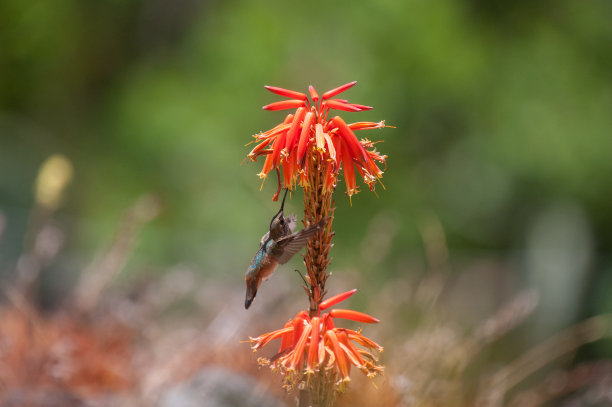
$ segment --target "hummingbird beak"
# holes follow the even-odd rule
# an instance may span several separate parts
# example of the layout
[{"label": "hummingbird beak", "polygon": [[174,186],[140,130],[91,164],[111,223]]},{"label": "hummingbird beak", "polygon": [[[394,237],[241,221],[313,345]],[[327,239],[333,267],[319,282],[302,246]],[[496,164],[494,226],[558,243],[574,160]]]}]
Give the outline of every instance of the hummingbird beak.
[{"label": "hummingbird beak", "polygon": [[286,188],[285,191],[285,193],[282,201],[280,210],[276,213],[272,219],[270,226],[272,226],[273,221],[279,217],[279,216],[283,216],[284,206],[286,198],[288,192],[288,188]]},{"label": "hummingbird beak", "polygon": [[247,284],[247,288],[245,302],[245,309],[248,309],[253,301],[256,295],[257,291],[257,287],[252,285]]},{"label": "hummingbird beak", "polygon": [[288,191],[288,187],[287,189],[286,187],[285,192],[281,205],[281,207],[279,213],[282,213],[283,211],[285,201]]}]

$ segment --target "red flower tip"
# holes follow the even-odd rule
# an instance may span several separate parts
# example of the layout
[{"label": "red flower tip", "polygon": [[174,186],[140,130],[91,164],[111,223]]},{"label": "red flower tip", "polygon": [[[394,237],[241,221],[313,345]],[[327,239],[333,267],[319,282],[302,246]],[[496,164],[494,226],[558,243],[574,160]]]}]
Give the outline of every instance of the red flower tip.
[{"label": "red flower tip", "polygon": [[262,109],[271,111],[291,109],[297,108],[305,105],[304,100],[296,99],[287,100],[276,102],[263,106]]},{"label": "red flower tip", "polygon": [[319,309],[323,311],[347,299],[352,296],[356,291],[357,293],[357,289],[352,289],[354,290],[347,291],[329,298],[319,304]]},{"label": "red flower tip", "polygon": [[307,95],[303,93],[286,89],[278,87],[271,86],[265,85],[264,87],[269,91],[276,94],[290,98],[294,99],[305,100],[307,99]]},{"label": "red flower tip", "polygon": [[373,109],[373,107],[372,106],[368,106],[359,104],[351,104],[352,106],[360,109],[360,111],[365,111]]},{"label": "red flower tip", "polygon": [[333,89],[326,92],[322,95],[322,99],[325,100],[335,96],[345,91],[354,86],[357,82],[358,81],[353,81]]},{"label": "red flower tip", "polygon": [[385,121],[382,121],[378,122],[358,122],[352,123],[348,125],[350,129],[354,130],[358,130],[373,129],[378,128],[391,127],[385,125]]},{"label": "red flower tip", "polygon": [[339,318],[352,320],[357,322],[370,323],[377,323],[381,321],[367,314],[358,311],[342,309],[332,309],[329,313],[332,318]]},{"label": "red flower tip", "polygon": [[329,99],[331,100],[326,100],[323,104],[331,109],[341,110],[351,112],[358,112],[362,110],[358,107],[352,104],[347,103],[343,101],[334,99]]},{"label": "red flower tip", "polygon": [[318,93],[312,85],[311,84],[308,88],[311,98],[315,103],[318,101],[319,97]]}]

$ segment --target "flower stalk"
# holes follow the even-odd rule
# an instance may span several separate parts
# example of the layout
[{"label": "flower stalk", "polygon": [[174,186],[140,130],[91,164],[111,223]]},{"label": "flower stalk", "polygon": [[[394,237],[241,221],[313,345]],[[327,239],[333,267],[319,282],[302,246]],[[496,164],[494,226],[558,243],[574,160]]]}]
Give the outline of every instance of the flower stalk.
[{"label": "flower stalk", "polygon": [[304,224],[314,224],[320,220],[330,217],[327,227],[317,233],[308,244],[304,258],[307,274],[307,281],[310,287],[305,287],[309,298],[309,313],[311,317],[319,315],[319,305],[326,294],[325,285],[328,277],[327,268],[329,261],[329,252],[332,246],[331,240],[334,235],[332,227],[335,208],[332,198],[332,192],[326,190],[324,177],[327,176],[320,166],[325,165],[319,157],[315,156],[310,161],[308,170],[309,176],[308,184],[304,188]]},{"label": "flower stalk", "polygon": [[301,395],[316,406],[332,406],[336,393],[343,391],[350,379],[351,366],[355,366],[371,378],[384,369],[376,363],[375,351],[380,352],[383,348],[357,331],[336,327],[334,319],[347,319],[362,323],[378,323],[378,319],[363,313],[346,309],[333,309],[326,313],[322,312],[353,295],[356,289],[326,299],[326,282],[330,275],[327,271],[332,245],[335,205],[333,196],[342,169],[348,199],[358,192],[357,174],[373,192],[383,173],[377,163],[385,164],[386,156],[379,154],[370,140],[357,138],[355,131],[386,128],[384,121],[347,123],[339,116],[329,117],[332,110],[355,112],[370,110],[370,106],[352,103],[335,97],[354,86],[357,82],[350,82],[319,95],[313,86],[308,87],[308,94],[271,86],[264,87],[271,92],[289,99],[268,104],[262,109],[272,111],[294,109],[294,113],[287,115],[282,123],[265,132],[254,135],[256,145],[247,156],[254,162],[260,157],[266,157],[259,177],[265,180],[273,169],[278,175],[278,189],[272,200],[277,200],[282,187],[292,190],[299,186],[303,187],[304,227],[317,224],[324,219],[330,219],[308,242],[304,259],[306,270],[304,289],[308,295],[308,310],[300,312],[281,329],[251,339],[253,351],[257,351],[273,340],[280,339],[279,352],[270,359],[260,358],[259,363],[269,365],[283,375],[286,389],[302,388]]}]

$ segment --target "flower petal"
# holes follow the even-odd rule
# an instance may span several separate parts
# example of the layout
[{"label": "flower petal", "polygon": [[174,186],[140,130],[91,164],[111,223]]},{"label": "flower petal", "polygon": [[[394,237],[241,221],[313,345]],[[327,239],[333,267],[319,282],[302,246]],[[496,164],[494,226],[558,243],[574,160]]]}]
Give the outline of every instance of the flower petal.
[{"label": "flower petal", "polygon": [[329,340],[332,346],[333,353],[336,358],[336,364],[340,372],[345,380],[348,379],[349,375],[348,365],[346,359],[343,349],[340,346],[337,336],[333,330],[328,330],[325,335]]},{"label": "flower petal", "polygon": [[368,338],[364,336],[359,332],[350,329],[346,329],[350,340],[354,341],[363,346],[371,349],[375,349],[380,352],[383,352],[383,347],[379,345],[375,342]]},{"label": "flower petal", "polygon": [[337,116],[331,120],[338,129],[338,133],[344,140],[351,150],[355,158],[362,161],[363,164],[367,163],[367,159],[368,160],[366,151],[360,143],[352,130],[348,126],[344,120],[341,117]]},{"label": "flower petal", "polygon": [[339,345],[342,349],[349,360],[349,362],[356,366],[361,368],[364,364],[360,362],[356,355],[352,352],[350,348],[343,343],[339,341]]},{"label": "flower petal", "polygon": [[315,116],[314,112],[309,112],[305,115],[298,144],[297,153],[297,162],[299,166],[302,161],[307,148],[308,143],[310,138],[310,128],[314,120]]},{"label": "flower petal", "polygon": [[332,139],[332,143],[333,143],[336,154],[336,159],[335,161],[336,165],[336,169],[339,170],[340,163],[342,159],[342,140],[340,136],[334,134],[333,133],[331,137]]},{"label": "flower petal", "polygon": [[323,301],[319,304],[319,309],[323,311],[347,299],[354,294],[357,290],[358,289],[353,289],[331,297]]},{"label": "flower petal", "polygon": [[308,324],[310,319],[307,312],[305,311],[301,311],[291,320],[291,324],[293,325],[295,329],[294,336],[294,344],[297,343],[298,338],[301,336],[301,333],[304,328],[305,325]]},{"label": "flower petal", "polygon": [[350,342],[349,337],[345,329],[337,330],[337,334],[340,344],[344,347],[348,357],[354,365],[359,367],[363,366],[366,362],[362,357],[357,348]]},{"label": "flower petal", "polygon": [[286,146],[288,150],[292,149],[297,141],[297,136],[300,129],[300,125],[304,117],[306,111],[306,107],[299,107],[296,112],[293,119],[290,127],[288,131],[287,136]]},{"label": "flower petal", "polygon": [[292,122],[294,115],[295,114],[288,114],[283,122],[283,124],[290,124]]},{"label": "flower petal", "polygon": [[276,94],[294,99],[302,100],[306,100],[307,99],[307,95],[303,93],[286,89],[278,87],[271,86],[265,85],[264,87],[269,91]]},{"label": "flower petal", "polygon": [[287,100],[276,102],[263,106],[262,109],[272,111],[291,109],[297,108],[301,106],[305,106],[305,102],[303,100],[295,99]]},{"label": "flower petal", "polygon": [[304,326],[304,328],[296,345],[294,351],[294,353],[291,359],[290,365],[290,369],[293,369],[298,366],[303,357],[305,346],[311,330],[313,325],[309,324]]},{"label": "flower petal", "polygon": [[274,154],[272,154],[267,155],[267,156],[263,166],[262,170],[258,175],[260,178],[265,179],[271,170],[273,166],[273,162],[272,155]]},{"label": "flower petal", "polygon": [[337,176],[335,168],[335,163],[331,160],[326,163],[325,168],[325,174],[323,186],[324,190],[330,192],[335,188],[336,180]]},{"label": "flower petal", "polygon": [[332,99],[330,100],[326,100],[326,101],[322,103],[323,107],[327,107],[331,109],[341,110],[351,112],[357,112],[361,111],[361,109],[351,104],[349,104],[339,100]]},{"label": "flower petal", "polygon": [[332,318],[339,318],[352,320],[357,322],[370,323],[377,323],[381,321],[367,314],[358,311],[343,309],[332,309],[329,313]]},{"label": "flower petal", "polygon": [[280,155],[285,146],[287,131],[286,131],[279,134],[279,135],[276,139],[274,144],[272,148],[273,152],[270,157],[272,157],[272,168],[278,168],[280,161]]},{"label": "flower petal", "polygon": [[289,152],[287,157],[283,165],[283,175],[284,187],[287,188],[292,189],[293,184],[293,180],[294,180],[297,174],[297,159],[296,148],[294,148],[293,152]]},{"label": "flower petal", "polygon": [[315,126],[315,138],[317,150],[323,152],[325,151],[325,139],[323,135],[324,134],[323,130],[323,126],[319,123],[318,122]]},{"label": "flower petal", "polygon": [[368,106],[359,104],[352,103],[350,105],[359,109],[361,110],[359,111],[365,111],[373,109],[373,107],[372,106]]},{"label": "flower petal", "polygon": [[310,336],[310,342],[308,354],[307,366],[307,370],[312,370],[315,366],[318,360],[318,354],[320,338],[319,331],[320,333],[320,318],[315,316],[311,320],[311,324],[312,328]]},{"label": "flower petal", "polygon": [[330,356],[329,357],[327,364],[327,368],[331,369],[336,363],[336,357],[331,347],[326,345],[325,348],[325,353]]},{"label": "flower petal", "polygon": [[328,133],[323,133],[323,135],[325,139],[327,148],[329,152],[329,156],[332,161],[336,162],[337,160],[336,151],[332,140]]},{"label": "flower petal", "polygon": [[281,344],[279,349],[279,353],[284,351],[294,346],[293,340],[293,336],[294,328],[292,324],[292,321],[290,321],[285,324],[285,328],[287,328],[291,327],[291,330],[289,330],[284,334],[283,335],[281,339]]},{"label": "flower petal", "polygon": [[379,122],[357,122],[349,124],[348,125],[349,128],[355,131],[356,130],[362,130],[369,129],[382,128],[386,127],[385,125],[385,121],[381,121]]},{"label": "flower petal", "polygon": [[324,333],[328,330],[336,328],[335,327],[333,320],[329,314],[330,313],[327,313],[323,315],[322,320],[322,333]]},{"label": "flower petal", "polygon": [[272,136],[262,142],[256,146],[249,152],[248,156],[251,160],[256,161],[256,158],[260,155],[262,155],[262,150],[264,150],[273,140]]},{"label": "flower petal", "polygon": [[[288,125],[284,123],[279,125],[274,128],[262,133],[255,136],[257,140],[262,140],[273,139],[281,133],[288,130],[290,126],[290,122]],[[289,116],[293,117],[293,114]]]},{"label": "flower petal", "polygon": [[316,104],[319,98],[319,96],[317,92],[313,86],[311,84],[308,88],[311,98],[315,104]]},{"label": "flower petal", "polygon": [[289,326],[291,327],[287,327],[265,334],[261,335],[256,338],[250,338],[250,341],[256,343],[252,347],[253,350],[256,350],[262,348],[268,344],[269,342],[282,336],[293,331],[294,330],[293,326]]},{"label": "flower petal", "polygon": [[326,92],[322,95],[322,99],[326,100],[339,94],[345,91],[354,86],[357,82],[358,81],[353,81],[333,89]]},{"label": "flower petal", "polygon": [[322,339],[322,335],[318,335],[321,337],[319,340],[318,349],[318,366],[322,366],[325,360],[326,354],[326,348],[324,339],[323,337]]},{"label": "flower petal", "polygon": [[355,172],[352,155],[346,143],[342,143],[342,162],[345,181],[346,182],[347,194],[349,198],[357,192],[356,185]]}]

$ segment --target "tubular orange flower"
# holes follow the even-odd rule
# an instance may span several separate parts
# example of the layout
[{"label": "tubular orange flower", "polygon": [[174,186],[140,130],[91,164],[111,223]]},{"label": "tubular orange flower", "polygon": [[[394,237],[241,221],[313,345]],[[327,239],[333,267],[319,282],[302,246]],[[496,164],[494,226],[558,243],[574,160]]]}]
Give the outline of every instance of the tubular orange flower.
[{"label": "tubular orange flower", "polygon": [[315,118],[315,116],[313,112],[306,113],[299,140],[297,154],[297,164],[300,165],[304,157],[308,143],[310,134],[310,128]]},{"label": "tubular orange flower", "polygon": [[309,374],[314,373],[313,367],[318,359],[319,344],[321,343],[319,336],[320,324],[320,318],[315,316],[311,320],[312,330],[310,344],[308,354],[308,360],[306,368],[306,373]]},{"label": "tubular orange flower", "polygon": [[309,339],[309,335],[312,329],[312,324],[306,324],[294,349],[290,364],[290,369],[295,369],[298,365],[302,359],[304,351],[306,347],[307,340]]},{"label": "tubular orange flower", "polygon": [[316,104],[319,99],[319,96],[317,92],[313,86],[311,84],[308,89],[312,100]]},{"label": "tubular orange flower", "polygon": [[361,130],[370,129],[381,128],[385,127],[385,121],[381,121],[376,123],[374,122],[358,122],[347,125],[353,130]]},{"label": "tubular orange flower", "polygon": [[303,93],[282,88],[271,86],[264,86],[265,88],[271,92],[276,94],[294,99],[302,100],[306,100],[307,99],[307,95]]},{"label": "tubular orange flower", "polygon": [[[281,329],[250,339],[253,351],[257,351],[276,339],[281,338],[281,343],[278,353],[270,359],[260,358],[260,364],[269,364],[272,369],[278,369],[285,378],[285,384],[288,389],[293,388],[303,379],[304,375],[309,376],[323,369],[335,372],[340,382],[348,382],[351,365],[355,366],[369,377],[373,377],[383,371],[383,367],[376,364],[377,358],[372,351],[382,352],[383,348],[357,331],[344,328],[336,327],[333,318],[346,318],[365,323],[379,322],[376,318],[363,313],[351,310],[334,310],[319,316],[310,317],[306,311],[301,311]],[[351,296],[357,290],[352,290],[327,299],[327,307],[331,306],[340,302]]]},{"label": "tubular orange flower", "polygon": [[287,146],[288,150],[294,148],[294,140],[298,133],[298,131],[301,131],[300,126],[304,117],[306,110],[304,107],[299,107],[296,112],[290,127],[288,131],[287,140]]},{"label": "tubular orange flower", "polygon": [[339,100],[331,99],[324,102],[323,101],[324,106],[326,106],[332,109],[334,109],[352,112],[358,112],[362,110],[360,108],[356,106]]},{"label": "tubular orange flower", "polygon": [[338,369],[342,375],[344,381],[349,381],[349,372],[343,349],[341,348],[335,332],[334,330],[328,330],[325,334],[326,337],[331,343],[332,350],[336,358]]},{"label": "tubular orange flower", "polygon": [[291,100],[276,102],[272,103],[262,107],[262,109],[271,111],[282,110],[290,109],[299,107],[304,105],[304,101],[297,99],[293,99]]},{"label": "tubular orange flower", "polygon": [[344,309],[335,309],[330,311],[330,315],[334,318],[340,318],[352,320],[357,322],[370,323],[378,323],[379,320],[366,314],[357,311]]},{"label": "tubular orange flower", "polygon": [[349,198],[354,194],[358,192],[356,187],[355,172],[353,162],[353,153],[347,143],[342,143],[342,161],[344,176],[346,184],[347,190],[347,194]]},{"label": "tubular orange flower", "polygon": [[334,89],[328,91],[323,94],[322,97],[325,100],[335,96],[345,91],[354,86],[357,82],[358,81],[354,81],[340,86]]},{"label": "tubular orange flower", "polygon": [[323,311],[343,301],[353,295],[357,290],[358,289],[353,289],[329,298],[326,300],[321,302],[319,306],[319,309]]},{"label": "tubular orange flower", "polygon": [[[373,150],[373,143],[366,139],[360,140],[354,135],[353,130],[376,129],[386,127],[384,121],[376,122],[357,122],[349,125],[339,116],[327,119],[330,110],[340,110],[354,112],[369,110],[370,106],[351,103],[344,99],[334,99],[333,97],[353,87],[357,82],[351,82],[319,95],[313,86],[309,86],[308,94],[272,86],[264,86],[270,92],[290,99],[268,104],[263,109],[272,111],[277,110],[296,109],[294,115],[288,115],[283,123],[265,132],[254,135],[257,144],[247,156],[254,162],[260,156],[265,156],[266,160],[258,177],[265,179],[271,170],[275,169],[283,172],[279,187],[293,189],[298,181],[304,186],[310,157],[318,157],[323,161],[333,161],[335,165],[325,165],[324,184],[326,192],[330,192],[336,187],[339,170],[343,168],[346,185],[346,192],[349,197],[358,192],[355,177],[355,167],[368,187],[373,190],[383,173],[375,162],[385,163],[386,157]],[[344,144],[344,149],[340,149],[340,144]]]},{"label": "tubular orange flower", "polygon": [[363,165],[367,160],[367,154],[365,150],[361,144],[360,144],[352,130],[348,126],[344,120],[341,117],[337,116],[330,121],[336,125],[338,129],[338,133],[349,147],[351,151],[352,156],[361,161]]}]

